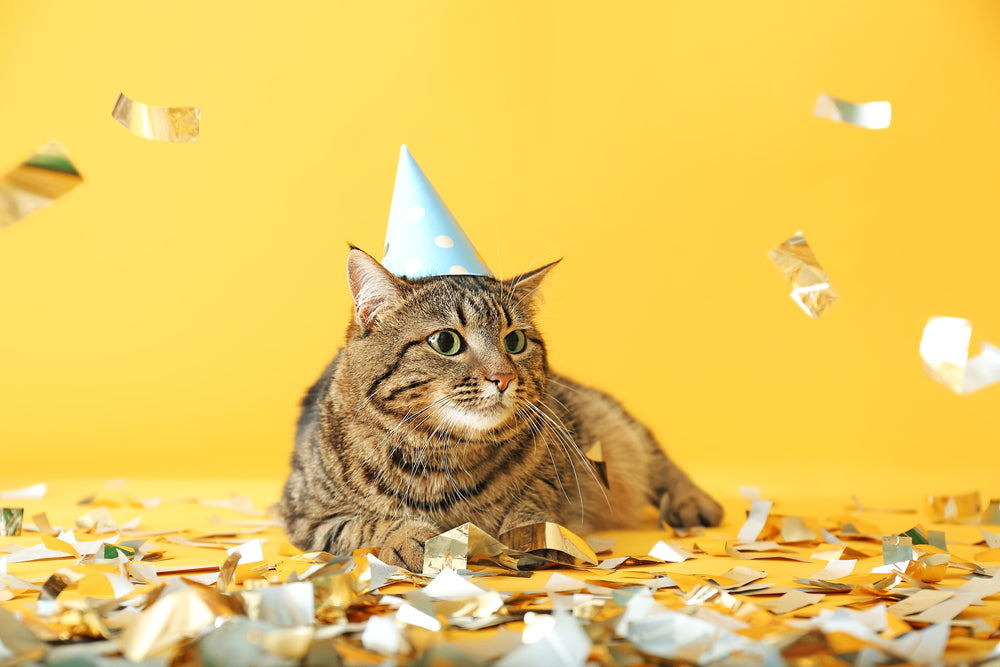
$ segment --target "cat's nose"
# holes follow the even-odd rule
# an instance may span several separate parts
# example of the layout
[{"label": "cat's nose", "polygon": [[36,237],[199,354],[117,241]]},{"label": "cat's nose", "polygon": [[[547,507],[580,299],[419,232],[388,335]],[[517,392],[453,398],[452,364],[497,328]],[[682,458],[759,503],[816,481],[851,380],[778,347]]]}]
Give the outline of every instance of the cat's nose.
[{"label": "cat's nose", "polygon": [[496,384],[498,388],[501,392],[505,391],[509,383],[516,378],[516,375],[512,373],[496,373],[486,378],[490,381]]}]

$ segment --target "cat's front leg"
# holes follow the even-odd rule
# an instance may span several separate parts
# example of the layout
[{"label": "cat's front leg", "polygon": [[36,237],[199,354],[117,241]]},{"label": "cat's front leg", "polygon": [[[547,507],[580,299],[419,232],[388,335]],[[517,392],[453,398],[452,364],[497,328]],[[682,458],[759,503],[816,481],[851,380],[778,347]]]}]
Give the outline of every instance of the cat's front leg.
[{"label": "cat's front leg", "polygon": [[380,547],[379,559],[388,564],[399,567],[403,567],[412,572],[420,573],[423,569],[424,543],[429,539],[441,533],[445,530],[428,522],[417,520],[407,520],[400,526],[398,522],[388,522],[383,526],[377,528],[372,539],[372,544]]},{"label": "cat's front leg", "polygon": [[659,500],[659,524],[662,529],[665,523],[675,527],[712,526],[720,524],[723,514],[723,507],[707,493],[688,479],[682,479],[676,483],[668,490],[663,492]]}]

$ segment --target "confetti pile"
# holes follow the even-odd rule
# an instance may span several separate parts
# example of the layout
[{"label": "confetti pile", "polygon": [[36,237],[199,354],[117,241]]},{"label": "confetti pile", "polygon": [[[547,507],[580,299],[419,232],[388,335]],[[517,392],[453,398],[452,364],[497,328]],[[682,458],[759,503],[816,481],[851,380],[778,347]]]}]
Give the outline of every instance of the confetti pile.
[{"label": "confetti pile", "polygon": [[[246,496],[223,499],[149,498],[113,483],[72,503],[47,500],[46,485],[0,492],[0,503],[21,521],[19,536],[0,539],[0,664],[50,665],[371,665],[400,664],[467,665],[700,664],[761,665],[1000,664],[1000,500],[982,508],[979,494],[931,497],[920,511],[865,506],[857,498],[820,516],[795,514],[750,489],[741,489],[748,499],[730,507],[730,522],[719,528],[686,532],[646,531],[583,539],[549,523],[498,540],[468,523],[431,540],[422,573],[407,572],[379,561],[377,549],[360,550],[349,557],[300,552],[286,542],[280,529]],[[185,527],[161,525],[170,516],[186,516]]]}]

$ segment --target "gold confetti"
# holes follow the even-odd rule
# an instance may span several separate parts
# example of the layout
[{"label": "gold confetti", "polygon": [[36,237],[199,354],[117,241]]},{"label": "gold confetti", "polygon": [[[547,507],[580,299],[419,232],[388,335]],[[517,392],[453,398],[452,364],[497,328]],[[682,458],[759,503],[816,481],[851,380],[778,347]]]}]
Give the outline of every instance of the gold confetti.
[{"label": "gold confetti", "polygon": [[[82,182],[82,177],[68,156],[64,147],[55,141],[39,147],[35,154],[0,178],[0,229],[19,221],[31,213],[43,208],[64,195]],[[37,493],[45,494],[44,484],[4,493],[6,497],[37,497]]]},{"label": "gold confetti", "polygon": [[597,441],[585,454],[587,459],[593,467],[605,488],[610,490],[610,484],[607,469],[607,465],[603,455],[603,449],[601,443]]},{"label": "gold confetti", "polygon": [[980,520],[980,524],[1000,525],[1000,499],[993,498]]},{"label": "gold confetti", "polygon": [[544,522],[519,527],[500,535],[499,540],[514,549],[523,552],[543,551],[555,551],[583,561],[590,564],[596,565],[598,560],[596,555],[584,540],[567,529],[557,524],[549,522]]},{"label": "gold confetti", "polygon": [[880,101],[865,103],[853,103],[821,93],[818,97],[814,110],[814,115],[818,117],[846,123],[869,129],[884,129],[890,126],[891,118],[891,104],[886,101]]},{"label": "gold confetti", "polygon": [[776,248],[767,251],[767,255],[777,267],[791,288],[790,297],[809,316],[817,318],[824,313],[839,299],[839,295],[831,286],[827,276],[800,230]]},{"label": "gold confetti", "polygon": [[[776,515],[760,500],[746,533],[756,540],[738,542],[734,525],[711,528],[705,536],[685,537],[653,532],[639,549],[631,533],[624,555],[587,567],[572,533],[542,523],[496,539],[470,524],[441,535],[450,563],[432,578],[390,566],[377,559],[378,547],[357,550],[351,557],[284,549],[280,529],[254,520],[208,534],[195,522],[183,534],[234,541],[229,555],[169,542],[180,530],[151,540],[79,540],[69,531],[43,536],[41,545],[0,544],[0,606],[17,614],[0,615],[0,639],[11,663],[61,664],[68,656],[88,664],[142,659],[172,664],[380,664],[389,661],[434,665],[459,664],[648,664],[651,659],[689,664],[805,665],[874,664],[986,664],[1000,629],[1000,571],[945,551],[946,546],[969,558],[984,547],[964,535],[981,532],[988,551],[975,558],[1000,558],[1000,533],[981,530],[978,494],[936,496],[908,531],[886,538],[886,558],[877,557],[884,533],[855,514],[846,520]],[[787,559],[770,573],[718,560],[729,558]],[[954,529],[953,545],[946,545],[937,524],[945,515],[975,525]],[[27,582],[8,572],[7,565],[39,560]],[[575,568],[542,575],[507,567]],[[185,559],[158,569],[144,559],[164,557]],[[578,563],[573,566],[536,555],[539,551]],[[197,565],[196,552],[211,554],[212,565]],[[49,516],[75,516],[63,508],[49,507]],[[868,540],[868,551],[848,545]]]},{"label": "gold confetti", "polygon": [[446,568],[465,569],[470,561],[479,558],[491,558],[506,552],[509,548],[470,522],[466,523],[430,539],[425,542],[423,575],[436,574]]},{"label": "gold confetti", "polygon": [[928,500],[929,508],[936,519],[947,521],[959,521],[972,518],[981,511],[981,497],[977,491],[963,494],[951,495],[938,495],[930,496]]},{"label": "gold confetti", "polygon": [[200,107],[179,106],[175,107],[149,105],[132,100],[123,93],[119,94],[111,113],[112,117],[137,136],[152,140],[168,142],[194,142],[198,140],[200,129]]}]

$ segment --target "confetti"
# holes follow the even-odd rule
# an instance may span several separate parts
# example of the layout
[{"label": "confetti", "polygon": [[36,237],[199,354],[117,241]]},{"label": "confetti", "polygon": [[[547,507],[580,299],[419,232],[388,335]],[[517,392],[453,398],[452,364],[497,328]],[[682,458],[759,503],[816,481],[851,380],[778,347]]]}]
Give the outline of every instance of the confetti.
[{"label": "confetti", "polygon": [[613,551],[617,542],[616,538],[605,538],[594,536],[588,536],[585,541],[589,547],[593,550],[595,554],[608,553]]},{"label": "confetti", "polygon": [[[504,664],[707,664],[774,665],[981,664],[992,652],[1000,626],[1000,570],[967,559],[980,548],[1000,546],[1000,534],[980,525],[978,494],[935,496],[909,530],[886,538],[887,548],[910,546],[910,559],[879,555],[884,533],[858,513],[845,522],[835,519],[775,515],[766,500],[751,509],[747,533],[754,541],[737,541],[737,526],[712,527],[707,534],[658,542],[648,555],[627,551],[600,564],[524,576],[512,566],[573,568],[516,548],[565,546],[580,539],[541,523],[508,543],[467,524],[444,538],[455,553],[451,566],[427,577],[379,561],[377,547],[342,556],[284,548],[278,528],[247,521],[205,534],[209,508],[183,535],[177,531],[146,541],[103,535],[91,541],[79,532],[41,533],[41,545],[0,544],[0,608],[18,611],[0,624],[0,661],[23,663],[69,664],[69,650],[80,664],[115,664],[127,660],[174,664]],[[719,559],[730,558],[787,559],[771,573]],[[945,515],[977,524],[956,528],[948,546],[937,524]],[[7,564],[37,560],[29,582],[8,573]],[[209,552],[169,541],[206,542],[216,540]],[[15,633],[22,632],[26,651],[16,648]],[[210,563],[198,564],[196,553],[210,554]],[[974,533],[984,540],[972,545],[964,535]],[[187,559],[155,564],[156,557]],[[49,515],[62,517],[63,510],[50,506]]]},{"label": "confetti", "polygon": [[746,521],[738,534],[737,539],[742,542],[752,542],[757,539],[764,527],[773,504],[772,501],[760,500],[755,500],[752,503],[750,512]]},{"label": "confetti", "polygon": [[681,548],[670,545],[662,541],[658,541],[651,549],[648,555],[666,562],[679,563],[692,558],[694,555]]},{"label": "confetti", "polygon": [[593,467],[599,478],[606,489],[610,489],[610,484],[607,469],[607,465],[603,455],[603,449],[601,443],[597,441],[585,454],[587,459]]},{"label": "confetti", "polygon": [[5,508],[0,508],[0,536],[21,536],[24,508]]},{"label": "confetti", "polygon": [[808,593],[801,591],[788,591],[775,601],[770,607],[771,612],[778,615],[785,614],[801,609],[812,604],[816,604],[826,598],[825,594],[819,593]]},{"label": "confetti", "polygon": [[198,140],[200,129],[200,107],[174,107],[149,105],[132,100],[123,93],[120,93],[111,112],[112,117],[136,136],[152,140],[168,142],[194,142]]},{"label": "confetti", "polygon": [[914,555],[913,550],[913,542],[911,538],[906,536],[895,535],[883,537],[883,563],[886,565],[912,560]]},{"label": "confetti", "polygon": [[929,507],[935,518],[950,522],[966,520],[978,515],[981,510],[981,501],[979,492],[971,492],[963,494],[930,496],[928,500]]},{"label": "confetti", "polygon": [[865,103],[851,103],[822,93],[818,96],[814,111],[814,116],[847,123],[857,126],[875,130],[889,127],[891,119],[891,104],[886,101],[880,101]]},{"label": "confetti", "polygon": [[1000,525],[1000,499],[993,498],[980,520],[980,524]]},{"label": "confetti", "polygon": [[1000,349],[988,343],[982,343],[982,353],[969,360],[969,347],[972,329],[969,320],[952,317],[932,317],[925,326],[919,348],[925,371],[933,379],[957,394],[963,395],[968,394],[1000,381]]},{"label": "confetti", "polygon": [[472,597],[488,592],[458,575],[455,570],[445,569],[431,580],[422,591],[432,599],[449,600]]},{"label": "confetti", "polygon": [[490,558],[500,555],[507,550],[506,546],[471,523],[466,523],[429,539],[425,544],[424,555],[423,574],[435,574],[447,568],[465,568],[470,560],[483,557]]},{"label": "confetti", "polygon": [[[64,195],[81,183],[83,179],[69,158],[64,147],[56,142],[51,142],[39,148],[34,155],[10,171],[0,179],[0,230],[43,208]],[[37,486],[0,494],[0,499],[41,497],[29,494],[37,493]],[[5,495],[24,491],[30,495]],[[44,495],[44,485],[38,485]]]},{"label": "confetti", "polygon": [[519,527],[500,535],[498,539],[513,549],[524,552],[543,551],[554,551],[596,566],[598,558],[584,540],[567,529],[557,524],[549,522],[544,522]]},{"label": "confetti", "polygon": [[768,256],[779,270],[791,288],[790,297],[810,317],[817,318],[827,311],[840,297],[831,285],[827,276],[800,230],[779,246],[767,251]]},{"label": "confetti", "polygon": [[45,495],[47,491],[47,484],[41,483],[32,486],[10,490],[0,491],[0,500],[13,500],[42,499]]}]

